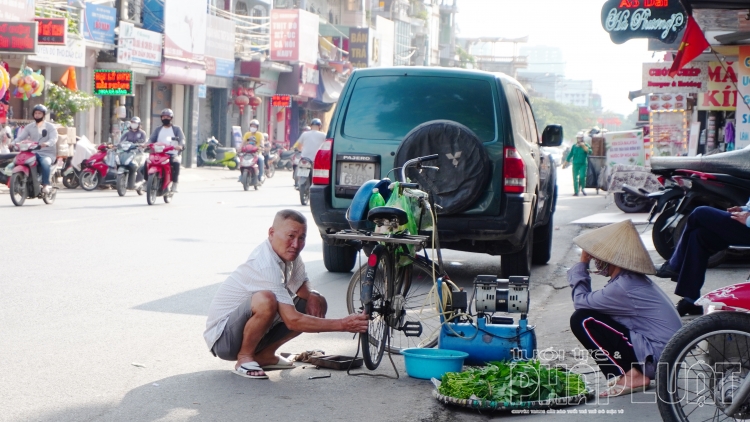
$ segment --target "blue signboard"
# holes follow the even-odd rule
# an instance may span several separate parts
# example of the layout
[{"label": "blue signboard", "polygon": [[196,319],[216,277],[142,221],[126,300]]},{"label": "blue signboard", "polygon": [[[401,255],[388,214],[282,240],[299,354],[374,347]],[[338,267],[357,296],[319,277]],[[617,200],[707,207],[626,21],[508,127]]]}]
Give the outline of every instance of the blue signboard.
[{"label": "blue signboard", "polygon": [[85,39],[91,41],[107,44],[115,44],[115,29],[117,25],[117,10],[112,7],[103,6],[87,2],[86,7],[83,34]]},{"label": "blue signboard", "polygon": [[215,58],[215,62],[216,66],[215,71],[213,75],[224,77],[233,77],[234,75],[235,64],[233,60],[230,60]]}]

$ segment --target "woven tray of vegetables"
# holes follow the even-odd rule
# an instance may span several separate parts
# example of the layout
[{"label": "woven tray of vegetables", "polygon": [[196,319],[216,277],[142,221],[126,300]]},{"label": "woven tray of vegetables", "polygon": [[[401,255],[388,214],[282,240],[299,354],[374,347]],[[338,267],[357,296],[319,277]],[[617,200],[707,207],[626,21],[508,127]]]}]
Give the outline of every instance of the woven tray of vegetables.
[{"label": "woven tray of vegetables", "polygon": [[543,409],[582,404],[591,394],[591,390],[587,385],[582,375],[543,365],[538,361],[516,361],[514,362],[493,362],[484,367],[471,367],[462,372],[450,372],[443,375],[442,380],[432,379],[437,388],[432,393],[441,403],[462,407],[481,410],[492,410]]}]

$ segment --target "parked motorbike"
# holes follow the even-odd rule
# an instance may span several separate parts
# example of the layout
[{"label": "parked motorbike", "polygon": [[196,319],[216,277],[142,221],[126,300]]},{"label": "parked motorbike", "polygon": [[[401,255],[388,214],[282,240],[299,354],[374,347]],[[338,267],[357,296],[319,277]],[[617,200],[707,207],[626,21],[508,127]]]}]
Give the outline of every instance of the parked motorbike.
[{"label": "parked motorbike", "polygon": [[146,184],[146,189],[147,203],[154,206],[157,197],[163,197],[165,203],[169,203],[175,193],[170,188],[172,180],[172,169],[170,163],[170,156],[175,155],[177,151],[174,146],[159,143],[155,143],[148,146],[151,152],[148,159],[147,170],[148,176]]},{"label": "parked motorbike", "polygon": [[97,147],[97,153],[87,160],[85,165],[82,169],[80,175],[80,183],[82,188],[87,191],[92,191],[100,187],[110,186],[115,188],[117,180],[117,168],[114,148],[110,145],[106,145],[102,144]]},{"label": "parked motorbike", "polygon": [[142,195],[143,191],[144,177],[141,169],[145,162],[146,156],[142,150],[143,146],[132,142],[122,141],[117,146],[117,172],[116,187],[119,196],[125,196],[127,190],[135,190],[138,195]]},{"label": "parked motorbike", "polygon": [[302,205],[308,205],[310,194],[310,187],[312,183],[312,170],[313,162],[307,158],[301,158],[296,171],[297,181],[300,197],[300,201]]},{"label": "parked motorbike", "polygon": [[253,186],[256,191],[260,184],[259,179],[258,156],[259,152],[257,147],[253,145],[245,145],[240,152],[240,169],[241,173],[240,180],[245,191],[249,190],[249,186]]},{"label": "parked motorbike", "polygon": [[230,169],[238,169],[240,163],[238,158],[236,149],[229,147],[223,147],[215,137],[211,137],[205,142],[199,145],[198,149],[197,162],[197,167],[208,166],[216,166],[227,167]]},{"label": "parked motorbike", "polygon": [[86,165],[88,161],[96,152],[96,146],[88,140],[86,136],[77,137],[74,154],[69,160],[67,160],[63,171],[62,172],[62,182],[65,187],[69,189],[76,189],[80,184],[80,175],[82,170]]},{"label": "parked motorbike", "polygon": [[[689,170],[678,170],[673,173],[672,179],[677,185],[655,193],[648,195],[657,201],[649,217],[649,224],[658,213],[653,229],[652,239],[657,252],[665,259],[670,259],[687,223],[687,218],[694,209],[700,206],[708,206],[719,209],[725,210],[731,207],[744,205],[750,197],[750,179],[745,179],[725,174],[717,174],[705,173]],[[719,266],[728,256],[729,250],[721,251],[713,255],[709,260],[709,267]]]},{"label": "parked motorbike", "polygon": [[280,169],[284,169],[289,171],[293,170],[293,160],[295,155],[298,154],[296,151],[287,150],[282,147],[275,146],[277,147],[272,148],[271,153],[274,154],[274,153],[278,155],[278,159],[276,163],[276,167]]},{"label": "parked motorbike", "polygon": [[[18,144],[19,152],[15,158],[10,181],[10,194],[12,202],[17,206],[22,206],[26,199],[40,198],[47,204],[51,204],[55,201],[57,192],[56,179],[51,177],[51,188],[48,194],[42,188],[42,179],[36,155],[33,151],[40,149],[39,142],[23,141]],[[50,169],[50,174],[54,174],[59,166],[59,162],[53,162]],[[46,130],[42,130],[42,137],[45,139],[47,135]]]},{"label": "parked motorbike", "polygon": [[699,299],[696,304],[703,306],[706,314],[695,319],[678,330],[665,347],[657,367],[656,380],[658,397],[657,404],[663,421],[702,421],[745,420],[750,419],[750,283],[746,282],[716,289]]},{"label": "parked motorbike", "polygon": [[6,172],[6,168],[12,165],[16,156],[19,154],[13,151],[12,153],[0,154],[0,184],[4,184],[7,185],[10,179],[12,168],[7,170],[7,175]]}]

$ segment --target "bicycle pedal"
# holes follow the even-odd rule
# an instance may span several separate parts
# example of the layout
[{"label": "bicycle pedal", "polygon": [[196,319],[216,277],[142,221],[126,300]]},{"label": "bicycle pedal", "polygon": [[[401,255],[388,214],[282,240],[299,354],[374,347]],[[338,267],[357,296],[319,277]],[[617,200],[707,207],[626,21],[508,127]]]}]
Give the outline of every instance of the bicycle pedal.
[{"label": "bicycle pedal", "polygon": [[418,337],[422,335],[423,329],[421,322],[409,321],[403,325],[403,327],[399,330],[403,332],[406,337]]}]

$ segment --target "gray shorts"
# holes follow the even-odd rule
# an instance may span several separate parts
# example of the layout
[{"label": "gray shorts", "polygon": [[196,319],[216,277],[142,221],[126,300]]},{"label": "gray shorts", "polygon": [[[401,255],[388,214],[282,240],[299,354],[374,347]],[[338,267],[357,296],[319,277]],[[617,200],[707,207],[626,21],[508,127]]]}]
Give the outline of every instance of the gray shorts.
[{"label": "gray shorts", "polygon": [[[237,361],[237,356],[241,348],[243,337],[244,327],[252,315],[251,306],[251,298],[249,298],[234,311],[230,315],[226,325],[221,335],[214,345],[211,351],[214,355],[224,360],[233,361]],[[287,336],[291,331],[281,319],[278,313],[271,327],[261,339],[256,349],[256,353],[260,352],[271,344]],[[294,303],[297,311],[304,314],[305,313],[307,301],[295,296]]]}]

